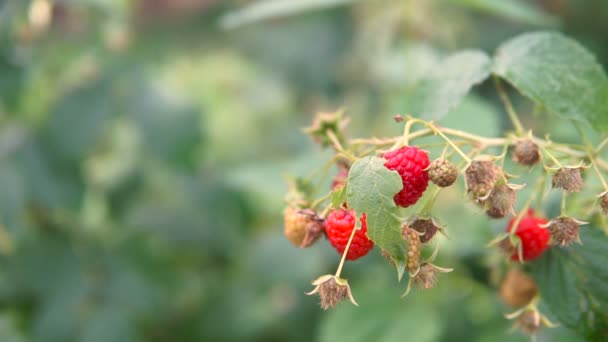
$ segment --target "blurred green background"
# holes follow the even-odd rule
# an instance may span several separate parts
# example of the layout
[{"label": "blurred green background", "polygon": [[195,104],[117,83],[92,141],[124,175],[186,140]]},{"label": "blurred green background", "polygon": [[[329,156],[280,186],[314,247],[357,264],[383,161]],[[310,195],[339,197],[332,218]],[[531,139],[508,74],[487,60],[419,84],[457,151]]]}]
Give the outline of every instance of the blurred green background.
[{"label": "blurred green background", "polygon": [[[608,63],[608,2],[589,0],[412,0],[406,1],[358,0],[0,0],[0,341],[526,341],[526,335],[508,332],[511,323],[502,317],[509,311],[498,299],[492,273],[497,257],[483,246],[505,226],[505,221],[488,221],[478,209],[460,204],[463,188],[444,193],[439,201],[440,219],[449,223],[450,240],[443,239],[440,265],[454,267],[457,271],[442,277],[437,288],[398,299],[404,289],[377,250],[361,261],[347,264],[345,272],[360,307],[345,305],[323,313],[316,298],[303,295],[312,288],[309,281],[336,268],[339,257],[325,240],[308,250],[294,249],[282,235],[282,214],[286,172],[302,176],[322,165],[329,157],[300,132],[316,111],[331,111],[345,105],[352,117],[351,132],[359,137],[395,135],[402,129],[390,119],[403,111],[404,96],[415,88],[417,81],[445,55],[464,48],[480,48],[491,54],[502,41],[522,32],[546,29],[562,31],[590,49],[605,67]],[[491,83],[486,81],[441,123],[489,136],[511,129]],[[521,98],[514,98],[526,125],[566,140],[576,137],[567,124],[532,115],[533,107]],[[540,333],[538,341],[579,341],[575,335],[563,327]]]}]

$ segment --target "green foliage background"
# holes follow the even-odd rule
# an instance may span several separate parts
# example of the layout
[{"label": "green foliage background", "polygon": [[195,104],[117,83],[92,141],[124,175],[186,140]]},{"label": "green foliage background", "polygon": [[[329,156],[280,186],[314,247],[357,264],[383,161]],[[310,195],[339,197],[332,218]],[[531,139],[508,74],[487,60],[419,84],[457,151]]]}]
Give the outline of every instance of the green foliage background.
[{"label": "green foliage background", "polygon": [[[608,65],[607,27],[608,4],[601,1],[555,0],[522,1],[460,0],[359,1],[117,0],[46,1],[0,0],[0,341],[392,341],[527,341],[520,333],[507,334],[510,324],[502,315],[510,311],[497,298],[492,266],[497,256],[483,246],[505,227],[505,221],[488,221],[482,213],[462,203],[463,188],[444,193],[439,201],[440,219],[449,224],[450,240],[444,240],[438,264],[456,268],[431,291],[412,293],[404,302],[399,298],[405,286],[376,250],[363,260],[347,264],[345,271],[360,307],[344,305],[323,313],[314,298],[305,296],[311,280],[334,269],[340,259],[325,240],[307,251],[293,248],[282,235],[283,173],[307,174],[329,159],[298,130],[310,122],[313,112],[347,106],[352,117],[351,132],[361,136],[397,135],[401,129],[391,121],[393,115],[418,106],[411,101],[439,88],[442,74],[451,68],[437,63],[452,52],[475,47],[491,55],[500,43],[522,32],[549,29],[564,32],[594,53],[601,65]],[[442,119],[440,124],[491,137],[511,128],[490,82],[485,81]],[[577,324],[580,310],[568,289],[587,286],[605,301],[605,271],[591,270],[598,277],[582,281],[566,274],[562,280],[567,286],[546,286],[556,298],[548,309],[550,317]],[[550,132],[555,140],[578,143],[578,134],[566,120],[549,120],[543,110],[535,111],[530,101],[513,96],[526,125],[541,134]],[[577,341],[585,338],[564,326],[541,333],[542,341]],[[559,212],[559,196],[553,193],[545,209],[549,216]],[[565,258],[560,251],[538,262],[542,270],[555,266],[549,259]],[[607,246],[591,243],[592,255],[602,255]],[[588,136],[596,143],[603,135],[588,128]],[[579,269],[577,261],[568,260],[567,270]]]}]

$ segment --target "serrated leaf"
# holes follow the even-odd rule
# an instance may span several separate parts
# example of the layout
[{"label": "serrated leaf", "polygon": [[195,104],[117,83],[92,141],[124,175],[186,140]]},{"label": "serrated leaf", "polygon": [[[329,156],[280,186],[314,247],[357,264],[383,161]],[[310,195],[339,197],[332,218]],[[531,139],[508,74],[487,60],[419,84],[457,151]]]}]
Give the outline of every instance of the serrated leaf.
[{"label": "serrated leaf", "polygon": [[563,255],[563,251],[553,248],[546,252],[544,256],[534,263],[532,274],[538,285],[543,299],[553,314],[565,325],[573,328],[577,326],[582,315],[580,304],[582,298],[576,286],[576,279],[571,267],[567,260],[567,256]]},{"label": "serrated leaf", "polygon": [[384,165],[385,159],[371,156],[360,159],[353,164],[349,173],[346,192],[349,206],[356,211],[358,218],[365,212],[367,220],[367,235],[376,245],[388,253],[395,262],[398,272],[402,275],[403,270],[399,271],[405,264],[405,245],[402,239],[400,221],[395,217],[397,208],[393,198],[403,187],[401,179],[397,172],[388,170]]},{"label": "serrated leaf", "polygon": [[504,78],[523,94],[541,105],[549,111],[567,119],[587,120],[598,129],[608,130],[608,79],[605,72],[592,54],[577,42],[558,33],[548,32],[538,32],[521,35],[504,43],[497,49],[493,69],[494,74]]},{"label": "serrated leaf", "polygon": [[601,326],[589,318],[588,312],[593,311],[601,316],[608,316],[608,237],[599,229],[592,227],[586,226],[580,230],[583,245],[574,244],[566,248],[554,247],[548,251],[538,260],[531,264],[532,274],[539,287],[541,296],[551,311],[565,326],[575,329],[583,335],[602,335]]},{"label": "serrated leaf", "polygon": [[467,50],[452,55],[441,62],[426,75],[415,87],[414,91],[407,96],[408,101],[404,109],[409,113],[427,120],[439,120],[447,114],[458,105],[474,85],[480,83],[489,76],[491,68],[491,60],[484,52],[475,50]]}]

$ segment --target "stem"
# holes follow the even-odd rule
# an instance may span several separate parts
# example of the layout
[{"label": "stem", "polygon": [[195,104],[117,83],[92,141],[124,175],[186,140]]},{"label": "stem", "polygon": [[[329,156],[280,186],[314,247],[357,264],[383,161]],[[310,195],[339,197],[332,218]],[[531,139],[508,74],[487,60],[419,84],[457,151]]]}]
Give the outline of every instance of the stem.
[{"label": "stem", "polygon": [[428,197],[427,198],[421,207],[420,211],[419,211],[423,216],[430,215],[436,199],[439,193],[441,192],[442,188],[438,186],[437,186],[433,193]]},{"label": "stem", "polygon": [[592,160],[592,166],[598,177],[605,191],[608,191],[608,185],[606,181],[600,171],[595,160]]},{"label": "stem", "polygon": [[339,140],[335,134],[332,130],[327,130],[326,132],[333,145],[337,152],[344,154],[347,157],[353,161],[357,160],[357,158],[350,153],[344,149]]},{"label": "stem", "polygon": [[608,144],[608,138],[605,138],[597,147],[595,150],[595,153],[598,154],[599,154],[604,147]]},{"label": "stem", "polygon": [[347,255],[356,231],[360,228],[354,227],[352,231],[344,251],[342,255],[340,263],[337,270],[335,274],[335,277],[340,277],[346,258]]},{"label": "stem", "polygon": [[566,216],[566,205],[567,193],[566,191],[562,191],[562,195],[560,211],[560,216]]},{"label": "stem", "polygon": [[409,144],[409,135],[411,128],[415,121],[411,120],[408,120],[405,125],[404,127],[403,140],[403,144],[404,146],[408,146]]},{"label": "stem", "polygon": [[557,166],[561,168],[562,166],[558,159],[551,153],[548,150],[545,146],[539,145],[540,148],[553,162]]},{"label": "stem", "polygon": [[411,118],[408,122],[412,122],[412,126],[415,123],[419,123],[429,128],[433,133],[437,134],[441,137],[459,154],[460,154],[463,159],[469,163],[471,162],[471,159],[457,146],[453,143],[451,139],[450,139],[438,128],[431,122],[429,122],[419,119],[415,119]]},{"label": "stem", "polygon": [[499,95],[511,120],[516,132],[519,136],[523,135],[524,129],[522,124],[510,101],[506,92],[504,89],[500,80],[498,77],[494,76],[494,81]]}]

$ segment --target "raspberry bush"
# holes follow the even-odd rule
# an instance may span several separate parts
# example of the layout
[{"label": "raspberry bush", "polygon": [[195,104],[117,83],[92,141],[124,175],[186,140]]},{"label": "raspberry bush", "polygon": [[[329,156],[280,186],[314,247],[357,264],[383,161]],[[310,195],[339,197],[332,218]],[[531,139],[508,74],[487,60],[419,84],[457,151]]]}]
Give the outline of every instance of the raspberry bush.
[{"label": "raspberry bush", "polygon": [[[347,129],[348,118],[345,110],[318,114],[306,131],[316,143],[335,152],[324,169],[334,165],[339,169],[326,194],[309,193],[303,188],[292,188],[288,201],[292,206],[294,197],[301,208],[319,213],[319,220],[324,220],[327,241],[342,255],[335,274],[323,275],[312,283],[317,287],[309,294],[319,294],[322,307],[328,309],[347,299],[356,304],[356,296],[342,274],[346,261],[365,257],[374,246],[396,270],[399,281],[408,278],[404,296],[412,289],[429,290],[437,285],[441,274],[453,269],[434,265],[436,257],[449,266],[450,260],[441,260],[441,247],[458,241],[458,236],[449,241],[436,235],[450,236],[450,224],[440,224],[442,213],[435,208],[445,192],[451,201],[465,201],[487,218],[488,226],[500,226],[487,249],[495,274],[497,292],[506,304],[517,310],[505,316],[514,320],[514,326],[531,335],[560,323],[591,339],[608,338],[608,276],[607,200],[608,184],[606,180],[608,165],[603,156],[608,140],[608,78],[593,56],[575,41],[555,33],[541,32],[522,35],[503,43],[492,57],[480,51],[472,50],[456,53],[440,63],[407,98],[403,110],[411,114],[385,115],[402,133],[398,136],[350,138]],[[439,124],[463,99],[472,87],[481,83],[493,85],[512,127],[504,136],[486,136],[452,128]],[[580,136],[579,142],[558,142],[523,124],[513,104],[507,83],[547,115],[570,121]],[[586,137],[585,125],[594,126],[600,139]],[[554,207],[550,197],[556,193],[561,202]]]}]

